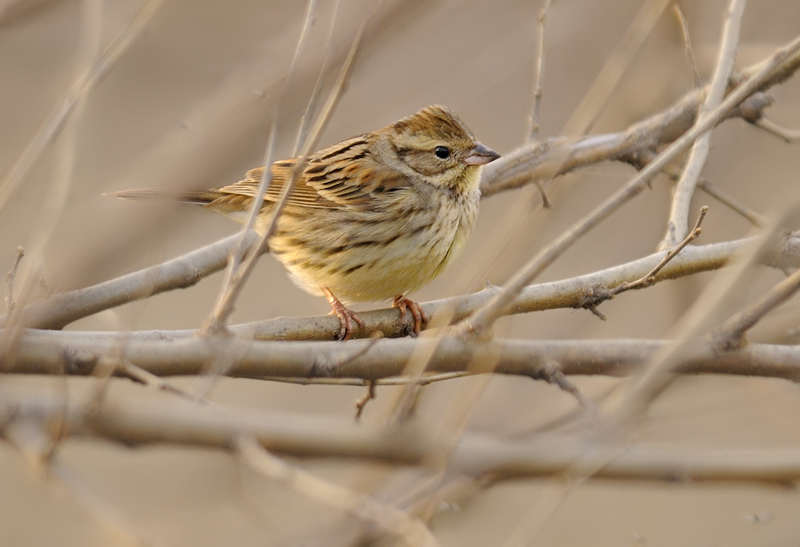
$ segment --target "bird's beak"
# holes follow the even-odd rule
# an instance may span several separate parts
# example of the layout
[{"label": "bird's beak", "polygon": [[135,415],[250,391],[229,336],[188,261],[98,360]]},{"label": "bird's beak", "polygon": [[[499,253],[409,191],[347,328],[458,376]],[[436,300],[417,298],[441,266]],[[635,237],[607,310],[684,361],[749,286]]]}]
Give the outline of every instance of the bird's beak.
[{"label": "bird's beak", "polygon": [[473,166],[485,165],[499,158],[499,154],[487,147],[479,143],[473,147],[468,155],[462,159],[463,163]]}]

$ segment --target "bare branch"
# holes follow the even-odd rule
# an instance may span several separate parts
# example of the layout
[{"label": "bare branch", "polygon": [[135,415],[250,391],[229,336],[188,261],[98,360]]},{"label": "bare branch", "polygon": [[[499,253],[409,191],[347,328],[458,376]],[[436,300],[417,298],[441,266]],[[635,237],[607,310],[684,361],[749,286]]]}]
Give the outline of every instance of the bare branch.
[{"label": "bare branch", "polygon": [[96,85],[111,69],[148,23],[161,5],[162,0],[146,0],[134,17],[103,52],[101,56],[75,81],[70,89],[50,114],[0,183],[0,210],[6,204],[11,194],[30,168],[45,149],[55,138],[80,100],[86,97]]},{"label": "bare branch", "polygon": [[[58,328],[75,320],[112,307],[165,290],[193,285],[201,279],[203,272],[224,265],[225,256],[217,251],[212,255],[207,247],[162,264],[87,288],[68,292],[28,306],[21,318],[22,324],[39,328]],[[648,273],[663,257],[663,253],[656,253],[647,257],[601,271],[565,280],[529,286],[520,293],[509,313],[523,313],[561,308],[583,308],[589,303],[604,300],[610,290],[622,283],[635,281]],[[291,340],[330,340],[340,327],[338,318],[327,315],[311,318],[279,318],[231,327],[231,331],[243,338]],[[751,241],[746,239],[703,246],[689,246],[664,268],[655,282],[722,268]],[[489,287],[477,293],[424,303],[422,307],[435,325],[463,319],[485,304],[501,290],[497,287]],[[797,237],[790,235],[773,243],[763,257],[764,264],[783,269],[800,267],[800,245]],[[398,324],[396,309],[384,309],[360,313],[369,332],[380,332],[387,337],[404,336],[411,325]],[[196,335],[196,330],[166,332],[158,331],[126,334],[132,339],[147,339],[172,338]],[[236,241],[234,235],[211,245],[217,248],[227,248]]]},{"label": "bare branch", "polygon": [[[70,397],[67,418],[67,432],[70,437],[96,437],[132,446],[162,443],[229,450],[247,436],[275,454],[298,456],[366,458],[396,464],[421,464],[429,453],[437,447],[438,440],[414,423],[387,433],[386,429],[323,415],[297,414],[227,409],[223,411],[165,396],[150,396],[144,405],[140,395],[115,391],[91,414],[86,413],[77,396]],[[701,448],[637,445],[624,447],[612,444],[608,449],[620,455],[601,467],[596,476],[605,478],[666,481],[682,480],[792,482],[800,478],[799,447],[765,448],[755,452],[749,447],[729,447],[719,450]],[[582,459],[591,443],[591,439],[555,434],[544,434],[531,441],[510,441],[468,432],[455,445],[449,469],[475,477],[491,472],[496,480],[561,474],[572,462],[580,460],[585,468],[597,467],[606,454]],[[46,391],[15,387],[4,383],[0,390],[4,404],[0,408],[0,421],[10,427],[16,420],[39,416],[45,426],[55,403]]]},{"label": "bare branch", "polygon": [[780,305],[792,298],[800,288],[800,268],[791,275],[776,285],[756,302],[738,313],[723,324],[712,335],[722,351],[727,351],[734,348],[739,348],[746,344],[745,336],[746,332],[757,324],[767,314]]},{"label": "bare branch", "polygon": [[11,270],[8,273],[6,277],[6,293],[5,302],[7,313],[11,316],[14,312],[15,307],[14,296],[14,290],[13,285],[21,261],[24,256],[24,248],[18,245],[16,258]]},{"label": "bare branch", "polygon": [[688,23],[685,18],[679,3],[676,2],[673,6],[673,10],[681,26],[682,36],[684,42],[686,55],[690,62],[693,73],[693,81],[695,87],[699,87],[701,79],[696,59],[692,45],[689,32]]},{"label": "bare branch", "polygon": [[379,503],[367,495],[324,480],[295,466],[291,466],[268,452],[252,437],[245,436],[236,441],[235,449],[241,461],[263,476],[312,499],[322,502],[370,523],[403,540],[405,544],[414,547],[418,546],[433,547],[440,545],[424,523],[389,505]]},{"label": "bare branch", "polygon": [[[208,364],[222,351],[229,355],[232,365],[226,372],[227,376],[258,379],[275,378],[356,378],[366,381],[403,375],[410,359],[417,353],[430,354],[423,373],[476,372],[470,368],[470,363],[491,363],[493,373],[525,376],[537,378],[547,377],[547,363],[556,364],[565,375],[580,374],[626,376],[639,369],[672,342],[651,340],[543,341],[496,340],[481,342],[465,342],[450,335],[434,339],[404,339],[352,340],[348,342],[305,342],[247,341],[236,338],[227,339],[224,348],[198,337],[185,337],[173,339],[128,340],[123,357],[138,367],[158,376],[195,375],[205,372]],[[20,340],[13,358],[4,362],[4,372],[11,374],[50,374],[64,372],[70,375],[90,375],[104,356],[118,352],[123,339],[105,334],[29,330]],[[780,378],[796,381],[800,372],[800,349],[794,346],[751,344],[741,349],[720,354],[718,345],[709,340],[691,341],[681,353],[673,372],[750,375]],[[342,354],[357,355],[340,365],[318,366]]]},{"label": "bare branch", "polygon": [[[541,9],[538,15],[539,30],[538,35],[538,48],[535,69],[533,92],[533,101],[532,110],[529,121],[528,141],[534,141],[538,139],[539,131],[540,130],[539,119],[542,95],[542,84],[544,76],[545,60],[545,32],[547,15],[551,4],[551,0],[543,0]],[[542,195],[545,195],[542,190]]]},{"label": "bare branch", "polygon": [[[698,137],[693,145],[687,163],[674,191],[667,228],[667,232],[658,249],[670,249],[687,237],[689,210],[696,185],[708,155],[710,142],[710,131]],[[732,73],[739,40],[741,21],[747,0],[732,0],[726,13],[719,54],[713,77],[705,99],[698,114],[698,122],[719,106],[723,99]]]},{"label": "bare branch", "polygon": [[552,244],[535,255],[513,277],[502,291],[489,303],[461,326],[461,335],[482,336],[489,331],[496,320],[504,314],[517,294],[575,242],[592,228],[607,218],[625,203],[644,189],[651,179],[676,157],[685,150],[699,137],[726,117],[731,110],[773,78],[786,59],[800,51],[800,36],[775,53],[767,63],[728,95],[722,103],[705,117],[697,121],[693,127],[676,140],[626,184],[570,229],[559,236]]},{"label": "bare branch", "polygon": [[703,206],[700,211],[695,226],[679,245],[671,249],[657,265],[649,272],[644,276],[630,283],[623,283],[610,292],[610,298],[626,291],[648,287],[654,283],[657,274],[687,246],[701,234],[701,225],[708,211],[708,206]]},{"label": "bare branch", "polygon": [[785,128],[763,116],[754,122],[754,125],[772,134],[785,141],[786,143],[791,144],[800,140],[800,130],[794,130]]}]

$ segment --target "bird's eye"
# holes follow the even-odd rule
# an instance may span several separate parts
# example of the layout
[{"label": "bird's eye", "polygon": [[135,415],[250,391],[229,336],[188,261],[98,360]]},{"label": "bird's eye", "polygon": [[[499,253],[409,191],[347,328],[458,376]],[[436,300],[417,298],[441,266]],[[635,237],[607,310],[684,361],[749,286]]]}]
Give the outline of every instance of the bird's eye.
[{"label": "bird's eye", "polygon": [[438,146],[434,148],[434,152],[437,157],[441,159],[447,159],[450,155],[450,151],[447,147],[443,146]]}]

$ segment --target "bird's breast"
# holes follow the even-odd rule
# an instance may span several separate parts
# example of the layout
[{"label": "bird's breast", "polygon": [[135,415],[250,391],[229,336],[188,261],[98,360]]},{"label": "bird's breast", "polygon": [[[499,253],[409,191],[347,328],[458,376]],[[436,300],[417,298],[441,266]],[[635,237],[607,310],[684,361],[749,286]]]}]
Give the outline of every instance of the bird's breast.
[{"label": "bird's breast", "polygon": [[315,294],[320,294],[322,287],[327,287],[344,302],[386,300],[418,289],[436,277],[462,250],[477,220],[479,195],[477,191],[464,194],[443,191],[429,192],[427,196],[419,192],[399,192],[380,206],[359,210],[340,209],[330,210],[287,209],[279,221],[278,230],[270,243],[271,252],[289,269],[295,281],[303,288]]}]

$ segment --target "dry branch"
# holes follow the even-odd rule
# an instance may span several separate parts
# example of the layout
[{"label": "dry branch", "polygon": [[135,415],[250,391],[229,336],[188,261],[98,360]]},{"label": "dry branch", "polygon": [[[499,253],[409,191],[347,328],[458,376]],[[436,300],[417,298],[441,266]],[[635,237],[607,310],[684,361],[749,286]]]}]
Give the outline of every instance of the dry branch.
[{"label": "dry branch", "polygon": [[[416,351],[430,356],[423,371],[427,373],[448,372],[490,372],[539,378],[550,378],[554,366],[565,375],[592,375],[625,376],[639,371],[672,342],[661,340],[601,340],[597,341],[563,340],[556,341],[496,340],[481,342],[466,342],[454,336],[432,339],[404,339],[352,340],[348,342],[300,342],[248,341],[236,338],[210,340],[196,337],[133,340],[101,334],[29,330],[22,336],[14,354],[4,362],[4,373],[91,375],[98,363],[112,355],[117,355],[141,369],[158,376],[199,375],[217,372],[207,368],[222,354],[232,364],[225,372],[226,376],[257,379],[278,377],[295,378],[353,378],[375,380],[403,375],[407,364]],[[758,344],[722,352],[713,340],[698,339],[687,343],[679,355],[674,373],[750,375],[797,380],[800,373],[800,347]],[[493,368],[476,370],[482,363],[495,363]],[[125,376],[123,367],[116,373]]]},{"label": "dry branch", "polygon": [[[4,436],[13,435],[16,427],[29,428],[34,417],[45,431],[55,427],[64,428],[66,438],[99,438],[132,446],[167,444],[234,450],[243,436],[250,437],[274,454],[305,457],[361,458],[408,465],[425,465],[427,455],[439,448],[440,441],[413,422],[399,428],[375,427],[325,415],[279,413],[214,408],[159,394],[112,390],[89,411],[83,394],[74,389],[65,404],[54,400],[50,388],[39,389],[5,384],[0,388],[0,422]],[[602,468],[595,476],[603,478],[670,481],[689,480],[793,482],[800,478],[800,447],[792,446],[754,451],[751,447],[732,447],[721,449],[673,446],[669,447],[639,444],[625,447],[613,445],[608,450],[619,455]],[[515,441],[474,433],[465,433],[454,447],[448,471],[476,476],[491,473],[495,480],[558,474],[583,458],[594,446],[590,439],[559,434],[542,434],[531,440]],[[607,456],[606,452],[599,453],[592,459],[582,459],[583,464],[590,468]]]}]

